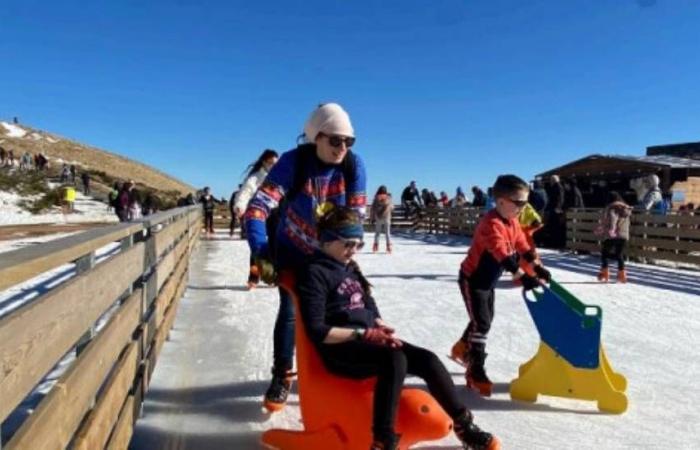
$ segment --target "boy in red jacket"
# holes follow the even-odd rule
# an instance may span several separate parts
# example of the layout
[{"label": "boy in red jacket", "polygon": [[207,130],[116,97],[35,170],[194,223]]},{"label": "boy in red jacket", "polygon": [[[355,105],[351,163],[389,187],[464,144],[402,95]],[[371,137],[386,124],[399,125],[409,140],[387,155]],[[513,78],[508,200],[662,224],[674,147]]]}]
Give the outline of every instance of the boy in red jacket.
[{"label": "boy in red jacket", "polygon": [[[529,190],[527,183],[515,175],[500,175],[492,189],[496,202],[496,207],[487,213],[477,226],[468,255],[462,263],[459,274],[459,287],[466,306],[470,321],[461,338],[452,348],[452,358],[464,365],[467,369],[466,374],[467,387],[477,390],[484,396],[491,396],[492,384],[485,372],[484,366],[486,355],[485,348],[488,334],[494,315],[495,285],[505,269],[528,291],[540,285],[542,281],[549,282],[551,274],[542,266],[528,242],[518,221],[518,216],[527,203]],[[526,273],[518,266],[521,257],[533,266],[534,276]]]}]

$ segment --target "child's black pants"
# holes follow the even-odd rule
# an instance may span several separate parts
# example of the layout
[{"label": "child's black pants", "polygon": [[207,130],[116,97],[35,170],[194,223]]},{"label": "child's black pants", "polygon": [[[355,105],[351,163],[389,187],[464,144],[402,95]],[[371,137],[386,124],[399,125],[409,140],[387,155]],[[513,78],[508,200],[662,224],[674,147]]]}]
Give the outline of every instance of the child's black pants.
[{"label": "child's black pants", "polygon": [[320,353],[328,370],[337,375],[351,378],[360,379],[377,376],[377,382],[375,387],[373,411],[373,432],[375,439],[384,439],[393,433],[399,398],[406,374],[418,376],[426,381],[429,392],[452,418],[460,417],[467,409],[464,403],[457,394],[453,381],[442,363],[435,354],[428,350],[406,343],[401,347],[396,349],[361,341],[350,341],[338,344],[322,344]]}]

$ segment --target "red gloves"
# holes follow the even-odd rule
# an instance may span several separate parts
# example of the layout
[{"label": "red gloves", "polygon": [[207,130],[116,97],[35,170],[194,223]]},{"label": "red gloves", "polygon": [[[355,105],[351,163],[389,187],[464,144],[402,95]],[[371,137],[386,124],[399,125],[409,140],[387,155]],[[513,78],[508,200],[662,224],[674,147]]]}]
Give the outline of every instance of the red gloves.
[{"label": "red gloves", "polygon": [[369,328],[365,330],[362,338],[364,341],[378,345],[387,346],[394,348],[398,348],[403,345],[402,341],[392,336],[395,331],[391,328],[384,325],[373,328]]}]

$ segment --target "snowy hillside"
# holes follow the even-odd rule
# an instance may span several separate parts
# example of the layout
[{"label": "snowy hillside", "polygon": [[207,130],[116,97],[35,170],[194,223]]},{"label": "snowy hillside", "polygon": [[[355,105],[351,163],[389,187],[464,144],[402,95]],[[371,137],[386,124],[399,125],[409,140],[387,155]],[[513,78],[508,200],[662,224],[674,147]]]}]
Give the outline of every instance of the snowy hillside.
[{"label": "snowy hillside", "polygon": [[65,215],[62,213],[60,207],[55,207],[49,211],[39,214],[32,214],[19,206],[18,203],[22,200],[27,198],[21,196],[14,192],[0,191],[0,226],[8,225],[53,223],[60,224],[97,222],[104,223],[114,223],[118,222],[116,215],[112,212],[108,211],[106,203],[84,196],[81,192],[76,192],[76,199],[73,212]]},{"label": "snowy hillside", "polygon": [[7,150],[13,150],[17,159],[26,152],[34,155],[42,152],[49,160],[49,164],[53,167],[60,168],[61,163],[73,164],[88,169],[101,172],[112,179],[118,180],[133,179],[139,184],[160,192],[162,196],[168,193],[175,195],[180,195],[194,191],[193,187],[155,168],[115,153],[110,152],[41,130],[35,129],[24,124],[17,124],[0,121],[0,145]]}]

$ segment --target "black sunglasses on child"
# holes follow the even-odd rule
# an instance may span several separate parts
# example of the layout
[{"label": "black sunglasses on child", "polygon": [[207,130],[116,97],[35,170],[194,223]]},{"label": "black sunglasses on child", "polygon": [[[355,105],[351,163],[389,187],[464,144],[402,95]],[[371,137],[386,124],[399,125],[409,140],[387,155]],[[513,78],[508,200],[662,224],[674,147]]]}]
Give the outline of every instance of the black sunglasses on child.
[{"label": "black sunglasses on child", "polygon": [[341,241],[343,244],[345,249],[349,250],[354,248],[360,251],[364,246],[364,241],[357,239],[348,238],[344,238],[337,234],[332,232],[328,231],[329,234],[333,236],[335,240]]},{"label": "black sunglasses on child", "polygon": [[528,200],[520,200],[516,199],[508,198],[509,201],[519,208],[522,208],[526,206],[528,202]]},{"label": "black sunglasses on child", "polygon": [[352,239],[346,239],[340,238],[340,239],[343,243],[345,249],[350,250],[354,248],[358,251],[362,250],[364,246],[364,241]]}]

